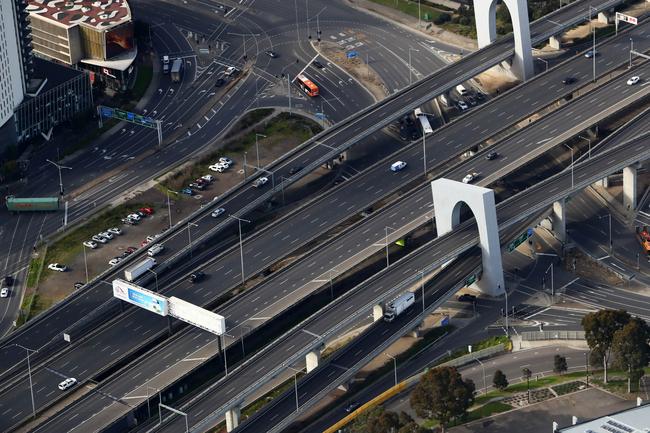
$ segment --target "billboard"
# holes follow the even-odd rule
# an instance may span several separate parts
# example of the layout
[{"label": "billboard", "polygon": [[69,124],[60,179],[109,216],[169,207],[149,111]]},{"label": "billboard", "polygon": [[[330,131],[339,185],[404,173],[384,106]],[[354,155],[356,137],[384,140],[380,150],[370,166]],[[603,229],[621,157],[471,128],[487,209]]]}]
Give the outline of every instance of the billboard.
[{"label": "billboard", "polygon": [[134,35],[133,22],[124,24],[107,31],[105,35],[106,51],[106,59],[110,59],[117,56],[134,49]]},{"label": "billboard", "polygon": [[164,316],[168,315],[168,299],[165,297],[136,285],[120,279],[117,279],[112,281],[113,291],[113,296],[121,300],[125,301],[154,313]]},{"label": "billboard", "polygon": [[226,330],[224,317],[215,313],[178,298],[174,297],[169,297],[169,315],[190,324],[212,333],[219,335],[224,334]]},{"label": "billboard", "polygon": [[638,21],[636,17],[631,16],[620,13],[616,13],[616,16],[618,20],[632,24],[637,25]]}]

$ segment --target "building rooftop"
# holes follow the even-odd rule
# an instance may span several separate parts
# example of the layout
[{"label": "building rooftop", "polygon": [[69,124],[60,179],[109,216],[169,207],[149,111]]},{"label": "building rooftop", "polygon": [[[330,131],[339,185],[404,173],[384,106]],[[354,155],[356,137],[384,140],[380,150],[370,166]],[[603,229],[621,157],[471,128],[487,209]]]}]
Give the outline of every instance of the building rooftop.
[{"label": "building rooftop", "polygon": [[72,27],[76,25],[83,25],[100,30],[107,29],[120,24],[127,22],[131,19],[130,9],[126,0],[28,0],[27,10],[32,16],[37,15],[48,19],[54,21],[67,27]]},{"label": "building rooftop", "polygon": [[646,433],[650,431],[650,403],[642,406],[637,407],[578,424],[577,425],[564,428],[557,430],[561,433]]}]

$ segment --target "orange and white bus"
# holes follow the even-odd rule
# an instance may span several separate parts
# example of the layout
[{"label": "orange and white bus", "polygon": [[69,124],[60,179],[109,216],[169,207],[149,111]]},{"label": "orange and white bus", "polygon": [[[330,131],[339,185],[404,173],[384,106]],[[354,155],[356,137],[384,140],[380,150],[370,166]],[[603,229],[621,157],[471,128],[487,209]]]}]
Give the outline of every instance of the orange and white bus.
[{"label": "orange and white bus", "polygon": [[296,78],[296,82],[303,92],[305,92],[309,97],[314,97],[319,95],[319,90],[318,86],[304,75],[300,73]]}]

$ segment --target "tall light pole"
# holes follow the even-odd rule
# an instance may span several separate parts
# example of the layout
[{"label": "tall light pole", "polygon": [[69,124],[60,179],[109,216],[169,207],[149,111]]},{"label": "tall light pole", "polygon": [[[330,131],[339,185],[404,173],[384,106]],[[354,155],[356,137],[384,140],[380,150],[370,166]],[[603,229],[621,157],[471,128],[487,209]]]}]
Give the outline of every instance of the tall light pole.
[{"label": "tall light pole", "polygon": [[[508,316],[508,294],[507,289],[504,290],[505,298],[505,322],[506,332],[506,336],[509,336]],[[498,286],[498,291],[500,291],[500,283]]]},{"label": "tall light pole", "polygon": [[86,280],[86,284],[88,284],[89,280],[87,262],[86,252],[86,248],[85,244],[81,244],[83,245],[84,259],[85,270]]},{"label": "tall light pole", "polygon": [[30,389],[31,400],[33,416],[34,420],[36,417],[35,404],[33,386],[32,376],[31,372],[30,353],[34,352],[38,352],[38,350],[31,349],[19,344],[15,343],[12,345],[23,349],[26,351],[26,355],[28,370]]},{"label": "tall light pole", "polygon": [[597,81],[596,80],[596,52],[595,45],[596,38],[595,27],[592,20],[592,14],[591,16],[592,9],[598,13],[596,8],[590,5],[589,8],[589,16],[592,33],[592,64],[593,82]]},{"label": "tall light pole", "polygon": [[554,297],[554,267],[553,263],[551,263],[545,272],[545,276],[550,270],[551,278],[551,290],[552,300]]},{"label": "tall light pole", "polygon": [[588,142],[588,158],[592,157],[591,156],[591,139],[584,137],[580,135],[579,134],[578,138],[585,140]]},{"label": "tall light pole", "polygon": [[630,36],[630,45],[629,62],[628,68],[629,70],[632,66],[632,53],[634,48],[633,44],[633,40]]},{"label": "tall light pole", "polygon": [[414,49],[410,47],[409,48],[409,85],[413,84],[412,83],[412,74],[411,57],[411,53],[412,51],[419,52],[419,50],[418,49]]},{"label": "tall light pole", "polygon": [[396,387],[398,385],[397,368],[397,362],[396,357],[387,353],[384,353],[385,355],[393,360],[394,368],[394,381]]},{"label": "tall light pole", "polygon": [[64,190],[62,180],[62,175],[61,170],[64,169],[72,170],[72,168],[70,167],[64,166],[57,163],[48,159],[46,159],[47,162],[53,164],[58,170],[59,180],[60,192],[60,196],[64,196]]},{"label": "tall light pole", "polygon": [[479,363],[482,368],[483,375],[484,389],[484,394],[487,394],[487,387],[486,376],[485,367],[483,363],[476,357],[473,358]]},{"label": "tall light pole", "polygon": [[601,216],[600,215],[599,220],[603,218],[608,218],[609,228],[609,250],[611,254],[613,248],[612,235],[612,228],[611,217],[611,213],[607,213],[609,214]]},{"label": "tall light pole", "polygon": [[221,334],[220,338],[222,339],[223,350],[224,366],[225,376],[229,376],[228,375],[227,356],[226,351],[227,353],[227,349],[225,339],[225,334]]},{"label": "tall light pole", "polygon": [[421,279],[421,288],[422,306],[422,310],[423,314],[425,310],[425,294],[424,287],[425,289],[424,280],[424,272],[422,271],[417,271],[420,273]]},{"label": "tall light pole", "polygon": [[296,412],[300,411],[299,410],[299,402],[298,389],[297,378],[297,374],[301,373],[303,369],[296,369],[291,367],[287,367],[290,369],[294,371],[294,391],[296,407]]},{"label": "tall light pole", "polygon": [[260,165],[259,152],[258,137],[268,138],[267,137],[267,136],[263,134],[256,133],[255,136],[256,151],[257,161],[257,166],[259,169]]},{"label": "tall light pole", "polygon": [[243,57],[245,61],[247,59],[246,44],[245,40],[247,36],[254,36],[252,37],[260,36],[260,34],[250,33],[238,33],[230,32],[227,34],[237,36],[241,36],[243,41]]},{"label": "tall light pole", "polygon": [[397,230],[392,227],[388,226],[385,226],[385,247],[386,259],[387,267],[391,266],[390,265],[389,256],[389,252],[388,245],[389,247],[388,240],[388,230],[390,229],[394,231]]},{"label": "tall light pole", "polygon": [[574,152],[573,148],[565,143],[564,142],[564,146],[568,148],[571,152],[571,184],[572,190],[574,187]]},{"label": "tall light pole", "polygon": [[190,252],[190,256],[191,260],[193,258],[192,243],[191,232],[190,228],[191,226],[198,227],[198,225],[189,221],[187,223],[188,235]]},{"label": "tall light pole", "polygon": [[242,238],[241,223],[242,221],[248,223],[252,222],[251,221],[240,218],[233,215],[229,215],[229,217],[237,220],[238,222],[239,233],[240,255],[241,269],[242,285],[245,285],[244,258],[243,253],[243,245]]},{"label": "tall light pole", "polygon": [[152,273],[153,275],[154,273],[155,280],[155,284],[156,292],[159,292],[158,286],[158,282],[157,273],[154,271],[150,269],[147,269],[147,271]]}]

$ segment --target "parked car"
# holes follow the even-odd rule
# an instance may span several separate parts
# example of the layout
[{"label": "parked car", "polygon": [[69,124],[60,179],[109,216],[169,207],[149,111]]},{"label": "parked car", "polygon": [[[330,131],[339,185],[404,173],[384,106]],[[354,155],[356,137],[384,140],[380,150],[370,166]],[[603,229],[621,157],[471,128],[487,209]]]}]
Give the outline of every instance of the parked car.
[{"label": "parked car", "polygon": [[122,259],[119,257],[115,257],[108,262],[110,266],[114,266],[120,263]]},{"label": "parked car", "polygon": [[458,297],[458,301],[461,302],[475,302],[477,298],[475,295],[467,294],[463,294],[459,296]]},{"label": "parked car", "polygon": [[183,188],[181,191],[181,193],[191,196],[195,195],[194,194],[194,191],[190,188]]},{"label": "parked car", "polygon": [[98,234],[98,235],[103,237],[109,240],[112,240],[114,238],[113,234],[107,231],[105,231]]},{"label": "parked car", "polygon": [[198,271],[193,273],[189,275],[189,280],[191,283],[195,283],[205,278],[205,273],[201,271]]},{"label": "parked car", "polygon": [[5,275],[3,281],[5,286],[12,286],[14,282],[14,280],[13,276],[9,275]]},{"label": "parked car", "polygon": [[390,166],[390,170],[394,172],[396,172],[400,171],[406,167],[407,165],[407,163],[403,161],[396,161]]},{"label": "parked car", "polygon": [[147,242],[152,242],[160,236],[161,235],[157,234],[155,235],[148,235],[146,238]]},{"label": "parked car", "polygon": [[0,290],[0,298],[7,298],[9,295],[9,288],[5,287]]},{"label": "parked car", "polygon": [[462,100],[459,100],[457,103],[458,108],[462,111],[466,111],[469,108],[466,102]]},{"label": "parked car", "polygon": [[638,76],[633,76],[627,80],[627,85],[629,85],[629,86],[637,84],[640,80],[640,77]]},{"label": "parked car", "polygon": [[312,61],[312,65],[313,65],[318,68],[321,69],[325,67],[322,63],[317,60],[313,60],[315,61]]},{"label": "parked car", "polygon": [[138,223],[138,222],[132,219],[128,218],[123,218],[121,221],[122,223],[130,225],[137,225]]},{"label": "parked car", "polygon": [[462,182],[467,184],[471,183],[478,177],[478,173],[473,172],[466,175],[462,180]]},{"label": "parked car", "polygon": [[48,265],[48,269],[55,271],[61,272],[65,272],[67,269],[66,265],[57,263],[51,263]]},{"label": "parked car", "polygon": [[74,378],[66,378],[64,381],[60,382],[58,386],[59,390],[64,391],[70,388],[76,384],[78,381]]},{"label": "parked car", "polygon": [[94,241],[84,241],[83,244],[84,246],[92,249],[96,249],[98,246],[98,244]]},{"label": "parked car", "polygon": [[82,288],[85,284],[86,283],[80,282],[75,282],[74,284],[74,288],[78,290],[78,289]]},{"label": "parked car", "polygon": [[120,229],[116,227],[112,227],[112,228],[107,229],[107,233],[108,232],[114,235],[121,235],[122,233],[121,229]]},{"label": "parked car", "polygon": [[92,241],[104,244],[108,242],[108,239],[100,235],[93,235],[91,239],[92,239]]},{"label": "parked car", "polygon": [[271,50],[268,50],[264,52],[266,55],[272,58],[277,58],[279,57],[277,53]]},{"label": "parked car", "polygon": [[269,182],[267,177],[260,177],[253,182],[253,187],[257,188],[262,186]]},{"label": "parked car", "polygon": [[228,157],[220,157],[219,160],[220,163],[226,164],[229,166],[231,166],[234,162],[233,160]]},{"label": "parked car", "polygon": [[203,190],[205,188],[203,184],[195,182],[193,182],[189,184],[189,187],[195,189],[199,190]]},{"label": "parked car", "polygon": [[140,208],[139,211],[145,213],[146,215],[150,215],[154,214],[154,209],[150,207],[142,207],[144,208]]},{"label": "parked car", "polygon": [[232,66],[230,66],[225,70],[224,75],[227,77],[238,75],[239,71],[236,67]]},{"label": "parked car", "polygon": [[218,207],[220,208],[215,209],[211,214],[212,217],[216,218],[225,213],[225,209],[222,207]]},{"label": "parked car", "polygon": [[213,171],[220,173],[224,172],[228,167],[227,165],[220,163],[215,163],[217,164],[210,165],[209,168],[212,172]]},{"label": "parked car", "polygon": [[206,175],[201,176],[201,179],[205,180],[207,182],[213,182],[215,178],[211,175],[210,174],[206,174]]},{"label": "parked car", "polygon": [[493,160],[497,158],[498,158],[499,154],[495,151],[490,151],[485,157],[486,160]]},{"label": "parked car", "polygon": [[124,251],[130,252],[128,253],[132,253],[136,251],[138,249],[135,247],[129,247]]},{"label": "parked car", "polygon": [[132,213],[128,215],[127,218],[137,221],[139,221],[141,220],[141,216],[136,213]]},{"label": "parked car", "polygon": [[148,249],[147,254],[152,257],[162,252],[164,248],[164,246],[160,244],[156,244],[154,245]]}]

